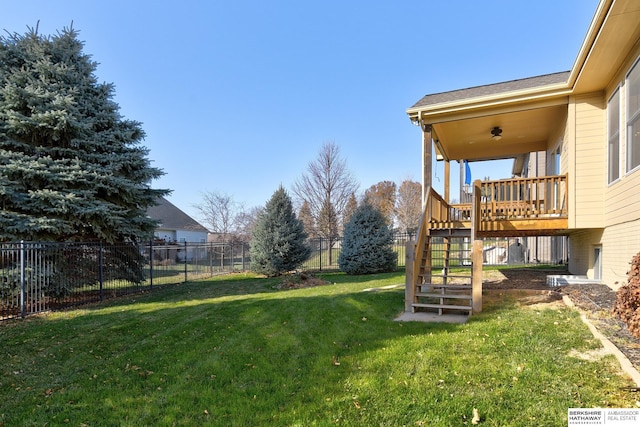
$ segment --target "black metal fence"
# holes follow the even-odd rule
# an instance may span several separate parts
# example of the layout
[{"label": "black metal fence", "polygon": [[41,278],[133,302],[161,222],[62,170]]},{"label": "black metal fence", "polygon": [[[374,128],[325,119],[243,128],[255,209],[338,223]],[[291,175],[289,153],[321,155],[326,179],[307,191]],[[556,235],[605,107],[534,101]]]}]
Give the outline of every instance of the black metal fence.
[{"label": "black metal fence", "polygon": [[[310,258],[301,266],[301,270],[318,272],[329,271],[339,271],[338,259],[342,248],[342,237],[331,240],[324,238],[311,238],[308,242],[312,250]],[[405,266],[405,257],[406,245],[408,241],[412,240],[413,236],[407,233],[395,233],[393,244],[393,249],[397,254],[397,267],[401,268]]]},{"label": "black metal fence", "polygon": [[[158,285],[175,284],[228,272],[251,270],[251,263],[248,243],[223,244],[219,243],[194,243],[133,245],[128,244],[19,242],[0,244],[0,320],[28,315],[49,310],[63,308],[149,290]],[[483,261],[484,265],[547,263],[551,265],[568,261],[567,237],[492,238],[484,241]],[[311,258],[301,266],[302,270],[320,272],[339,270],[338,259],[342,245],[342,239],[318,239],[309,240],[312,251]],[[414,236],[399,232],[394,239],[398,268],[405,267],[405,246]]]},{"label": "black metal fence", "polygon": [[248,244],[186,243],[170,245],[145,245],[123,244],[80,243],[19,242],[0,244],[0,320],[25,316],[44,311],[68,307],[150,290],[157,285],[174,284],[227,272],[250,269]]}]

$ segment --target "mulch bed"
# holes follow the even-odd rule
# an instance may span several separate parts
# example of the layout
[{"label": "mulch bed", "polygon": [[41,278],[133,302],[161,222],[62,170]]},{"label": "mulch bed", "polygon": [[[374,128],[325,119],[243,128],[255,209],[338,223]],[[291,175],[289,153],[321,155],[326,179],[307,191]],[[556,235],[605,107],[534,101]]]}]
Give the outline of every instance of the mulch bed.
[{"label": "mulch bed", "polygon": [[580,285],[567,285],[559,288],[559,291],[570,298],[578,308],[587,313],[587,316],[593,325],[619,349],[629,360],[636,369],[640,371],[640,339],[635,338],[630,332],[625,323],[616,316],[612,312],[616,299],[616,293],[606,285],[590,284],[582,284]]},{"label": "mulch bed", "polygon": [[512,269],[499,271],[487,271],[483,280],[483,290],[519,289],[552,290],[559,294],[568,296],[578,309],[584,312],[596,329],[612,342],[629,360],[636,369],[640,370],[640,339],[634,338],[627,328],[626,324],[614,315],[612,311],[616,300],[616,293],[606,285],[596,284],[567,285],[553,288],[546,286],[546,276],[550,274],[568,274],[555,270],[551,271],[532,269]]}]

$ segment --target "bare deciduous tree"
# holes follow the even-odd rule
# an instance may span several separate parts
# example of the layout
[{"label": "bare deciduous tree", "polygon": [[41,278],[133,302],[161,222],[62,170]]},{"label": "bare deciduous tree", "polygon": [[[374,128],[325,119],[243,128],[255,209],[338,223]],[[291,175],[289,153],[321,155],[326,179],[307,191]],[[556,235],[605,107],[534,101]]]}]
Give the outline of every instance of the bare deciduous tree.
[{"label": "bare deciduous tree", "polygon": [[407,179],[402,182],[397,191],[396,210],[396,218],[400,229],[408,233],[416,233],[422,213],[422,187],[420,183]]},{"label": "bare deciduous tree", "polygon": [[332,247],[343,226],[340,221],[344,214],[345,207],[351,195],[357,191],[359,185],[346,166],[346,162],[340,155],[338,146],[333,142],[326,142],[322,146],[317,158],[313,161],[309,162],[306,173],[294,183],[293,192],[301,203],[306,202],[310,208],[311,214],[315,221],[317,234],[327,240],[329,252],[329,263],[332,263]]},{"label": "bare deciduous tree", "polygon": [[[338,217],[342,217],[343,212],[351,194],[357,192],[359,185],[348,169],[345,161],[340,155],[338,146],[333,142],[326,142],[322,146],[317,158],[313,161],[309,162],[306,173],[294,183],[293,192],[302,204],[305,200],[308,204],[312,215],[317,222],[321,212],[326,206],[327,201],[331,204]],[[324,231],[319,229],[318,232],[322,233]]]},{"label": "bare deciduous tree", "polygon": [[226,243],[238,232],[240,216],[243,212],[243,206],[235,201],[232,196],[216,191],[211,191],[202,194],[203,199],[202,203],[194,206],[200,212],[202,221],[208,226],[210,231],[218,234],[222,237],[222,241]]},{"label": "bare deciduous tree", "polygon": [[235,239],[244,242],[249,242],[250,240],[257,221],[259,214],[265,209],[262,207],[253,207],[253,208],[246,210],[241,211],[236,218],[236,223]]}]

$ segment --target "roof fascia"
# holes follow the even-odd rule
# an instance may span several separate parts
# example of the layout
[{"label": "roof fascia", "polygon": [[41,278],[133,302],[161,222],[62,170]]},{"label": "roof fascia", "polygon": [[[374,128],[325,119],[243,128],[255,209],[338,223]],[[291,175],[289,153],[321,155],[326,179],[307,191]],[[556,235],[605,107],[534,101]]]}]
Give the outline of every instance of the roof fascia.
[{"label": "roof fascia", "polygon": [[[562,105],[568,103],[568,96],[573,92],[564,84],[558,84],[530,90],[506,93],[496,96],[490,96],[460,101],[438,104],[431,106],[414,108],[407,110],[408,116],[423,119],[427,116],[431,119],[440,118],[429,123],[433,124],[445,121],[459,120],[480,115],[479,111],[487,109],[493,110],[492,114]],[[443,118],[449,116],[448,120]]]},{"label": "roof fascia", "polygon": [[615,0],[600,0],[595,12],[592,20],[572,68],[569,75],[568,82],[569,87],[574,88],[578,79],[597,39],[612,8],[612,5]]}]

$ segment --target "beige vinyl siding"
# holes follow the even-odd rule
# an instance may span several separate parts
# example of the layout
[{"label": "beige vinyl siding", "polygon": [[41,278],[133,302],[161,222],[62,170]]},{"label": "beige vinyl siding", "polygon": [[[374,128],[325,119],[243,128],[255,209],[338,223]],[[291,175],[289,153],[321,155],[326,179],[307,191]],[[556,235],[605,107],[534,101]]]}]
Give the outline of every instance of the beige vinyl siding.
[{"label": "beige vinyl siding", "polygon": [[623,177],[607,188],[605,199],[605,211],[606,225],[609,226],[640,219],[640,171],[636,171]]},{"label": "beige vinyl siding", "polygon": [[568,112],[565,112],[564,117],[560,125],[553,133],[550,139],[549,147],[545,153],[545,158],[546,162],[544,170],[540,171],[540,176],[545,175],[555,175],[555,167],[556,169],[555,160],[555,153],[559,151],[560,153],[560,163],[558,166],[561,175],[567,173],[567,158],[566,145],[567,137],[566,139],[567,127],[567,116]]},{"label": "beige vinyl siding", "polygon": [[574,181],[575,201],[574,228],[600,228],[604,226],[604,188],[606,180],[606,171],[605,116],[605,102],[603,93],[575,96],[575,172],[573,177]]},{"label": "beige vinyl siding", "polygon": [[[626,117],[627,113],[627,107],[626,102],[627,92],[625,86],[620,86],[620,113],[622,120],[620,132],[620,142],[621,174],[619,179],[607,187],[605,191],[605,225],[614,225],[636,220],[640,219],[640,169],[629,173],[626,172],[627,147],[626,141],[627,137]],[[629,69],[640,53],[640,49],[636,49],[633,55],[630,56],[627,61],[627,67],[621,70],[617,79],[607,95],[610,97],[614,90],[618,88],[618,84],[623,82]]]},{"label": "beige vinyl siding", "polygon": [[640,251],[640,219],[623,223],[618,225],[607,227],[604,232],[602,239],[603,251],[603,282],[612,288],[617,289],[626,283],[628,273],[631,259]]}]

